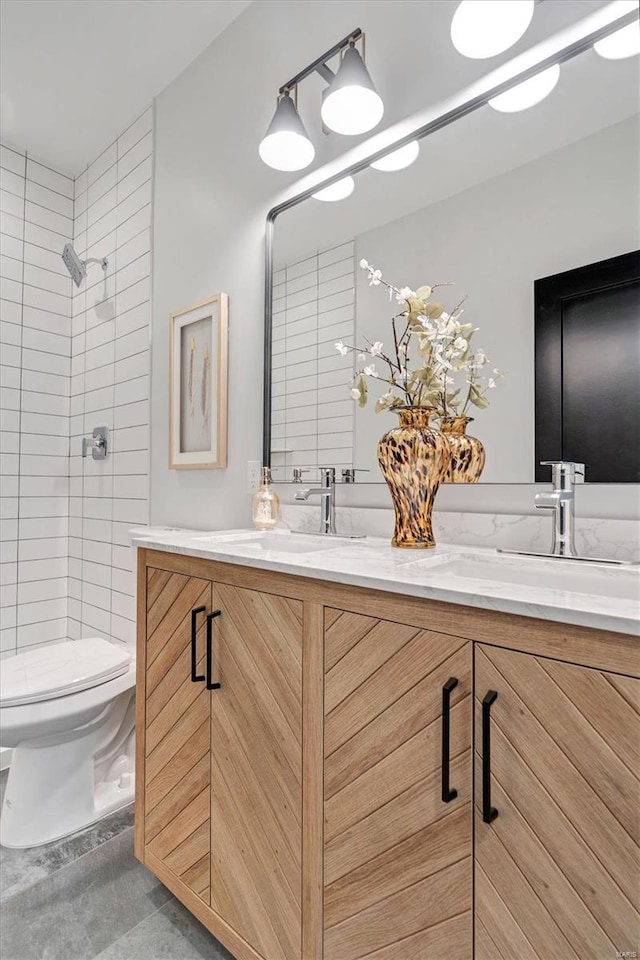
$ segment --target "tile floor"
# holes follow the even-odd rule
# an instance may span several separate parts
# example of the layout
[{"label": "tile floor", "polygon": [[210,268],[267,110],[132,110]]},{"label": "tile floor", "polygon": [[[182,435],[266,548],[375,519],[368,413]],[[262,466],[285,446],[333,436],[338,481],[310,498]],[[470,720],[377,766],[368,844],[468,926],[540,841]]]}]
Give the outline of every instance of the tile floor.
[{"label": "tile floor", "polygon": [[[129,807],[71,837],[29,850],[0,849],[0,955],[3,960],[183,960],[232,960],[231,956],[208,932],[133,855],[133,808]],[[3,794],[7,773],[0,774],[0,787]]]}]

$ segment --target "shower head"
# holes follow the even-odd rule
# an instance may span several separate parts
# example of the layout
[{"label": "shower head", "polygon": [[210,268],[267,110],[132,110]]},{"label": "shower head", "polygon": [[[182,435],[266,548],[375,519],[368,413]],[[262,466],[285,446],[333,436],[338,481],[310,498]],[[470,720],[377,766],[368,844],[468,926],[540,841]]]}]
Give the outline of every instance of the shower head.
[{"label": "shower head", "polygon": [[83,261],[79,258],[72,244],[68,242],[63,248],[62,259],[78,289],[87,275],[87,264],[92,263],[99,263],[106,273],[108,262],[106,258],[99,259],[95,258],[90,258]]},{"label": "shower head", "polygon": [[63,248],[62,258],[76,286],[80,287],[82,282],[86,277],[86,266],[77,255],[71,243],[67,243]]}]

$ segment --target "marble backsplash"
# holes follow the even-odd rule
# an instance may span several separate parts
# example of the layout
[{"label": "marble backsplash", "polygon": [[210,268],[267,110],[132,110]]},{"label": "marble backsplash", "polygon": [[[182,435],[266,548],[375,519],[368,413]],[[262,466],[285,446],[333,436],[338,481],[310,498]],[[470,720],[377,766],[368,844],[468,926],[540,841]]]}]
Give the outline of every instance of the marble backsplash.
[{"label": "marble backsplash", "polygon": [[[548,516],[442,512],[435,511],[433,517],[435,535],[437,542],[470,546],[494,547],[537,552],[546,552],[550,549],[552,534],[551,520]],[[597,558],[640,561],[640,520],[576,518],[575,525],[576,548],[581,556]],[[356,534],[391,538],[393,531],[393,512],[389,509],[381,509],[337,506],[336,511],[336,526],[339,533],[347,536]],[[312,505],[282,504],[280,526],[313,533],[318,533],[319,509],[317,504]]]}]

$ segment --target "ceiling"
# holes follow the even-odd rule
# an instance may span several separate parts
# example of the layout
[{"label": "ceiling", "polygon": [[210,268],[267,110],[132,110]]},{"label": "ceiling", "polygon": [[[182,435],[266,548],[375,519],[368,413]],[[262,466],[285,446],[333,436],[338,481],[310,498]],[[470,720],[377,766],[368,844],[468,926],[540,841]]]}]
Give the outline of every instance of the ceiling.
[{"label": "ceiling", "polygon": [[0,44],[1,134],[4,141],[29,152],[64,173],[74,177],[105,147],[248,6],[252,0],[2,0],[0,7]]}]

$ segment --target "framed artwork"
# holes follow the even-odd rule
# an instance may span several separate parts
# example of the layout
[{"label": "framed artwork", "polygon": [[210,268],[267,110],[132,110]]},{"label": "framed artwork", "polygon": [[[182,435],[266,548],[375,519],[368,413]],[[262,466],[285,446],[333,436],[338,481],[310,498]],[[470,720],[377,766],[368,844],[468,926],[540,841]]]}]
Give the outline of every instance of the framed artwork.
[{"label": "framed artwork", "polygon": [[227,375],[228,299],[226,294],[220,293],[170,315],[170,469],[225,468],[227,463]]}]

